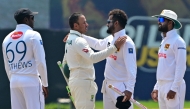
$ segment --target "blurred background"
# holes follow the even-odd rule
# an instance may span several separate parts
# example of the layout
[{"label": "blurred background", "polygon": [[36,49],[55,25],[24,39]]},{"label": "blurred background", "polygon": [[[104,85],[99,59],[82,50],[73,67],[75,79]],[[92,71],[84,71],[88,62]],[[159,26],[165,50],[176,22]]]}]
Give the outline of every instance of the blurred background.
[{"label": "blurred background", "polygon": [[[97,38],[104,38],[109,35],[106,32],[107,28],[106,26],[106,22],[108,18],[108,14],[110,10],[117,8],[124,10],[128,16],[128,24],[125,29],[128,35],[132,38],[136,45],[137,53],[137,63],[138,67],[136,83],[135,87],[134,98],[138,100],[150,100],[151,98],[150,94],[153,88],[156,81],[156,71],[158,59],[157,58],[158,47],[159,47],[161,40],[160,32],[157,29],[157,19],[150,17],[153,15],[160,14],[163,9],[169,9],[174,11],[177,13],[179,20],[183,26],[178,32],[183,37],[186,42],[187,46],[187,68],[184,79],[185,79],[187,85],[186,90],[186,100],[190,100],[190,41],[190,0],[121,0],[52,0],[0,0],[0,40],[2,44],[3,40],[8,33],[15,29],[16,23],[14,19],[14,14],[17,9],[22,8],[29,8],[30,10],[39,12],[39,14],[35,16],[34,30],[38,31],[41,35],[43,40],[46,57],[48,74],[49,88],[49,96],[46,100],[46,103],[56,102],[58,98],[68,98],[67,92],[65,87],[66,83],[56,62],[62,60],[64,53],[64,48],[65,44],[62,41],[64,37],[69,31],[68,19],[70,15],[74,12],[79,12],[83,13],[86,17],[89,26],[87,34]],[[2,52],[0,54],[0,109],[9,109],[11,105],[10,104],[10,94],[9,83],[4,67]],[[102,100],[102,95],[100,92],[104,75],[105,60],[95,64],[96,76],[96,81],[99,89],[96,98],[98,100]]]}]

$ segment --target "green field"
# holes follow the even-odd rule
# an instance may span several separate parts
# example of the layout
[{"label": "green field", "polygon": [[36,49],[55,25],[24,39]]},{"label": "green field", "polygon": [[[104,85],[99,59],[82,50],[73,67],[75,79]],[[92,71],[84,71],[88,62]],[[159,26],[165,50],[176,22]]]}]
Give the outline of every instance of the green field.
[{"label": "green field", "polygon": [[[70,109],[70,105],[68,104],[63,104],[53,103],[49,103],[51,104],[46,104],[46,108],[44,109]],[[149,109],[160,109],[158,107],[158,103],[151,101],[139,101],[140,103],[144,105]],[[96,108],[94,109],[103,109],[103,102],[101,101],[97,101],[96,104]],[[185,104],[185,105],[184,109],[190,109],[190,101],[186,101]],[[140,109],[138,107],[134,106],[134,109]]]}]

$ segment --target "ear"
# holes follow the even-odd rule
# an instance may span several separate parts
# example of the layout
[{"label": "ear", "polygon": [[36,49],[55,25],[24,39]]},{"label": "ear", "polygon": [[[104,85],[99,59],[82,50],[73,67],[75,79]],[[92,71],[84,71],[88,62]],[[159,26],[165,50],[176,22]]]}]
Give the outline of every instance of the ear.
[{"label": "ear", "polygon": [[78,28],[78,24],[76,23],[74,23],[74,28]]},{"label": "ear", "polygon": [[26,16],[23,20],[24,23],[27,23],[28,21],[27,17]]},{"label": "ear", "polygon": [[114,23],[115,26],[119,25],[119,23],[120,22],[116,21]]}]

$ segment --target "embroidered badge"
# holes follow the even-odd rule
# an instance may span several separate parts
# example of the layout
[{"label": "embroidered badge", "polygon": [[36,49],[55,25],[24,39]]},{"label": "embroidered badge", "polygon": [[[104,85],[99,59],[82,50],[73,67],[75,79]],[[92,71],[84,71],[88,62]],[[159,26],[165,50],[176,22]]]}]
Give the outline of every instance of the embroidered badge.
[{"label": "embroidered badge", "polygon": [[128,52],[131,53],[133,53],[133,48],[128,48]]},{"label": "embroidered badge", "polygon": [[165,50],[169,49],[170,44],[165,44],[164,50],[165,48]]},{"label": "embroidered badge", "polygon": [[66,42],[68,45],[72,45],[72,40],[67,40]]}]

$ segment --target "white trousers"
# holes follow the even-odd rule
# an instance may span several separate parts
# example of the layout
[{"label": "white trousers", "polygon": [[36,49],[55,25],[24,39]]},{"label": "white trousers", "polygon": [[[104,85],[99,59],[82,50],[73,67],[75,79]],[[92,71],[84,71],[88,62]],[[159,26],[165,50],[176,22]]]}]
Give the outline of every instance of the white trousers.
[{"label": "white trousers", "polygon": [[18,75],[15,74],[11,76],[10,84],[11,98],[11,105],[12,109],[44,109],[44,105],[45,105],[44,101],[44,97],[42,87],[41,82],[38,76],[19,75]]},{"label": "white trousers", "polygon": [[171,86],[173,82],[174,81],[158,81],[158,94],[159,108],[162,109],[182,109],[184,108],[184,104],[186,89],[186,85],[184,80],[183,80],[180,85],[177,91],[174,99],[171,99],[167,100],[167,94],[171,88]]},{"label": "white trousers", "polygon": [[[108,81],[104,80],[102,85],[102,89],[101,91],[103,94],[103,99],[104,109],[119,109],[115,107],[117,100],[117,99],[118,96],[122,96],[120,95],[108,87],[109,84],[111,84],[121,91],[123,92],[123,90],[124,92],[127,86],[122,82],[110,81]],[[131,102],[131,107],[128,109],[133,109],[133,105]]]},{"label": "white trousers", "polygon": [[96,94],[98,89],[96,83],[94,81],[90,80],[83,80],[77,79],[79,80],[75,79],[77,80],[69,80],[69,86],[71,93],[72,96],[74,100],[74,104],[76,109],[95,109],[95,100]]}]

